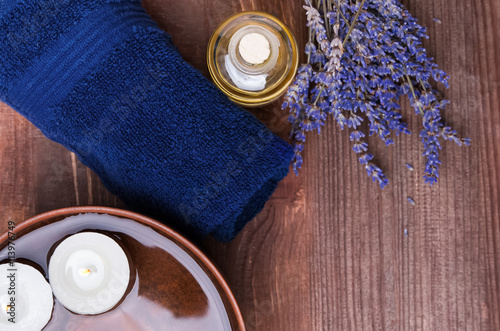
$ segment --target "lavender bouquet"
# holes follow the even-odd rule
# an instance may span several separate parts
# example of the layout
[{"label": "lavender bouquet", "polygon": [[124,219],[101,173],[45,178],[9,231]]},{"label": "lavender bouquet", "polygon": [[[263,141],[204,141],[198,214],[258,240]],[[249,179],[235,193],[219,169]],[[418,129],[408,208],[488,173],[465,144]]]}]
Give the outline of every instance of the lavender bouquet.
[{"label": "lavender bouquet", "polygon": [[341,129],[349,128],[354,152],[358,153],[360,163],[365,166],[369,176],[383,188],[387,185],[388,180],[381,169],[373,162],[373,155],[369,153],[364,133],[358,129],[367,118],[369,126],[369,135],[377,134],[387,145],[392,144],[391,134],[410,133],[402,118],[399,102],[401,96],[407,96],[417,115],[421,115],[423,126],[420,135],[424,148],[423,155],[427,157],[424,180],[431,185],[437,182],[439,175],[441,140],[451,140],[460,146],[470,144],[469,138],[459,138],[456,132],[443,122],[440,113],[448,102],[440,97],[438,91],[429,83],[431,79],[448,87],[448,77],[427,55],[421,43],[421,38],[427,38],[425,31],[397,0],[360,0],[353,4],[351,0],[306,0],[307,24],[309,31],[309,39],[306,45],[307,62],[299,67],[295,81],[290,87],[285,97],[282,109],[290,109],[291,135],[295,145],[295,156],[292,162],[295,173],[301,168],[306,131],[320,131],[328,114],[332,114]]}]

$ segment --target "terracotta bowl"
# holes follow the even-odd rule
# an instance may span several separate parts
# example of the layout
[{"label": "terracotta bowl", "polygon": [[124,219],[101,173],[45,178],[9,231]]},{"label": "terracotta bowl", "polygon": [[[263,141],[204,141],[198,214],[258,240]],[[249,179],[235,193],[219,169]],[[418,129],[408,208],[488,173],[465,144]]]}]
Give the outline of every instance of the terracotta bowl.
[{"label": "terracotta bowl", "polygon": [[[168,227],[152,219],[133,212],[108,207],[75,207],[56,210],[33,217],[15,226],[16,260],[37,267],[46,277],[51,254],[55,248],[63,239],[72,234],[84,231],[92,231],[104,233],[116,239],[128,255],[131,268],[131,280],[126,295],[112,310],[99,315],[78,315],[64,308],[55,297],[52,318],[43,330],[111,330],[190,330],[245,330],[244,321],[232,292],[220,273],[211,261],[195,246],[185,238]],[[8,233],[4,233],[0,238],[0,260],[4,262],[7,258]],[[111,215],[102,216],[96,214]]]}]

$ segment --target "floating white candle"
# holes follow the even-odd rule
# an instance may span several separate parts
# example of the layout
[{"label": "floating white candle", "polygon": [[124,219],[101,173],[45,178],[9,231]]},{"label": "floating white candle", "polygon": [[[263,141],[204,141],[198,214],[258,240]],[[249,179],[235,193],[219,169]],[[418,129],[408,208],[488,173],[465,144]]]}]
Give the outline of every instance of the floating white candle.
[{"label": "floating white candle", "polygon": [[130,279],[130,268],[127,256],[115,240],[103,234],[91,232],[85,232],[70,236],[57,246],[49,262],[49,280],[56,298],[69,310],[80,314],[93,315],[102,313],[111,309],[121,300],[127,289]]},{"label": "floating white candle", "polygon": [[54,302],[51,288],[45,278],[39,271],[32,267],[21,263],[14,263],[13,265],[7,264],[0,264],[0,307],[2,311],[0,314],[0,330],[5,331],[41,330],[47,324],[51,317]]}]

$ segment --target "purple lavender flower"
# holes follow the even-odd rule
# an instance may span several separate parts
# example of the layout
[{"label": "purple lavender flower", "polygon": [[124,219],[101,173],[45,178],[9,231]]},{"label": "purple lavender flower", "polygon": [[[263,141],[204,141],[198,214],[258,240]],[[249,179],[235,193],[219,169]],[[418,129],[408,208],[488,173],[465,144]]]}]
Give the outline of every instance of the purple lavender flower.
[{"label": "purple lavender flower", "polygon": [[306,45],[307,63],[300,67],[295,82],[290,87],[282,107],[290,111],[291,135],[295,142],[294,170],[297,174],[302,164],[302,155],[307,131],[320,131],[328,114],[332,114],[341,129],[349,128],[354,152],[360,154],[359,161],[364,166],[369,176],[383,188],[389,182],[382,171],[373,161],[373,155],[368,153],[368,143],[364,140],[365,134],[359,130],[362,122],[368,121],[369,135],[376,135],[387,145],[394,143],[392,135],[410,134],[401,114],[399,102],[401,97],[407,96],[417,115],[421,115],[423,128],[420,135],[424,148],[423,155],[427,158],[424,176],[425,183],[434,184],[439,176],[439,152],[442,140],[451,140],[460,146],[471,144],[468,138],[459,138],[457,133],[443,122],[440,113],[448,102],[440,98],[438,93],[429,82],[430,78],[448,88],[448,76],[428,57],[420,39],[427,38],[425,31],[397,0],[361,0],[355,3],[345,0],[320,0],[312,3],[306,0],[307,25],[309,29],[309,40]]}]

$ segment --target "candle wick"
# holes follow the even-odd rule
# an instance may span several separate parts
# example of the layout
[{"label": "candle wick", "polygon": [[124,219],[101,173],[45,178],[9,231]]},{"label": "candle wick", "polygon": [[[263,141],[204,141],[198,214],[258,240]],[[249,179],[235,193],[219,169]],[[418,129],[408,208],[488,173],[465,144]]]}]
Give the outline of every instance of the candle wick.
[{"label": "candle wick", "polygon": [[80,269],[80,273],[83,275],[87,276],[91,274],[92,272],[91,270],[87,268],[82,268],[84,269]]}]

